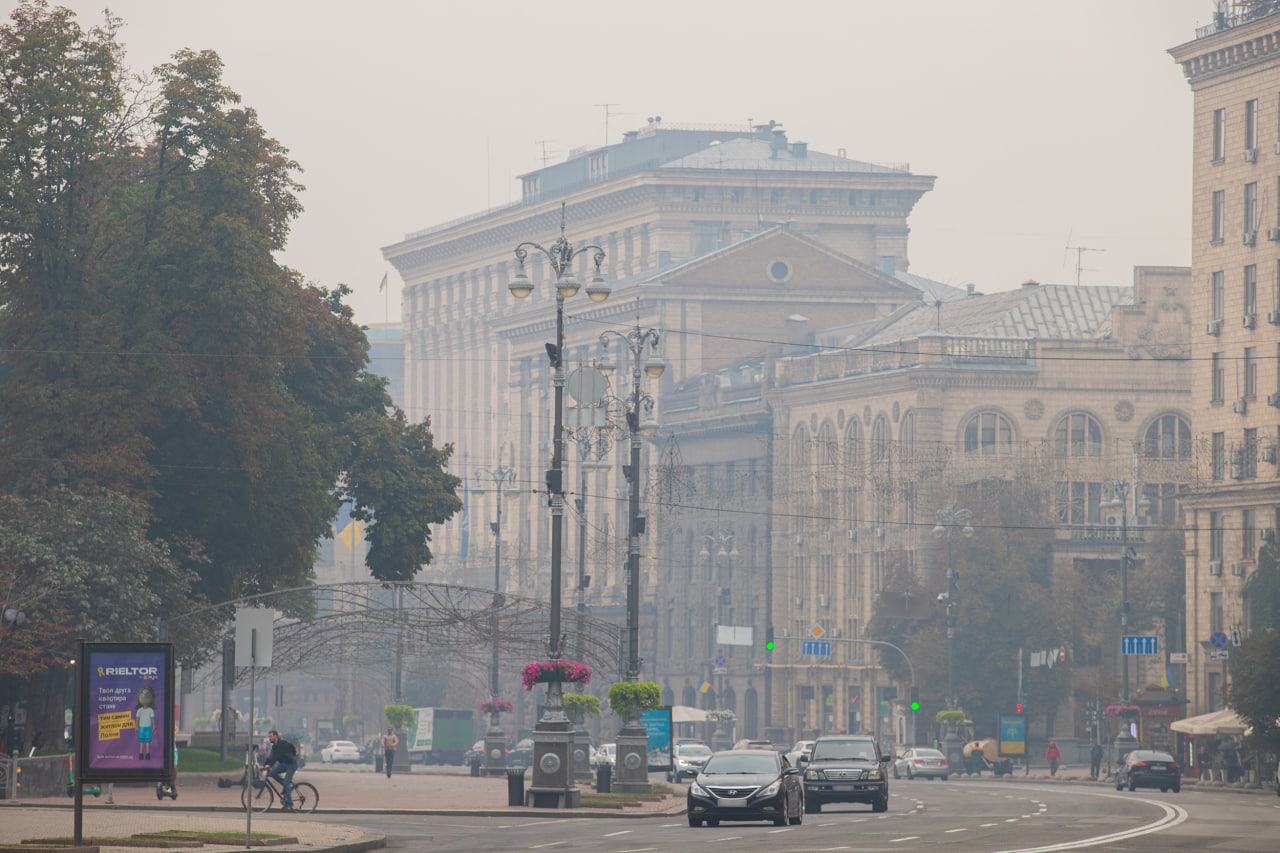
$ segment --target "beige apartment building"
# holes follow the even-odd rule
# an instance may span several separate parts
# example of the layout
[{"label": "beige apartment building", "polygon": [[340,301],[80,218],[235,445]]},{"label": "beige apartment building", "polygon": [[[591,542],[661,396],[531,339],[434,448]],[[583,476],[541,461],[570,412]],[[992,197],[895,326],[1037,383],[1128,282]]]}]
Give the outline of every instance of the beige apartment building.
[{"label": "beige apartment building", "polygon": [[1186,76],[1193,93],[1192,267],[1194,280],[1192,358],[1194,366],[1190,407],[1195,444],[1201,456],[1201,476],[1185,504],[1186,524],[1189,715],[1224,708],[1229,648],[1215,649],[1214,639],[1249,630],[1242,594],[1262,542],[1273,541],[1280,519],[1277,449],[1280,438],[1280,11],[1274,3],[1242,2],[1196,33],[1196,38],[1169,51]]}]

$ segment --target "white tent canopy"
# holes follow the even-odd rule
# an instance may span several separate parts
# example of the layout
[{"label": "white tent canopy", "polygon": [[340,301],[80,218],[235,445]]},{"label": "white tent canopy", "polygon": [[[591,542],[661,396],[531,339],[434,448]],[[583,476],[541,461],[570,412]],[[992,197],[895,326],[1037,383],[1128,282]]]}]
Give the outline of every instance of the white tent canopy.
[{"label": "white tent canopy", "polygon": [[1170,725],[1170,729],[1177,732],[1194,735],[1239,735],[1247,733],[1248,725],[1234,712],[1228,708],[1217,711],[1176,721]]},{"label": "white tent canopy", "polygon": [[672,708],[672,723],[683,723],[706,722],[707,718],[705,710],[683,705],[674,705]]}]

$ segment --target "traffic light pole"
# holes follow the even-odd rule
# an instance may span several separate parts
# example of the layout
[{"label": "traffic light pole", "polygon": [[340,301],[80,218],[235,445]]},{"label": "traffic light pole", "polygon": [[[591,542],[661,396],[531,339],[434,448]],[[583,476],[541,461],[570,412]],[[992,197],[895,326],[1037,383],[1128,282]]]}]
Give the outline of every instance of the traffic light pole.
[{"label": "traffic light pole", "polygon": [[[916,745],[916,712],[918,708],[917,697],[918,697],[914,667],[909,657],[903,649],[893,643],[885,641],[850,638],[830,638],[824,642],[886,646],[898,652],[904,659],[908,666],[910,674],[909,695],[908,739],[910,747]],[[776,643],[773,633],[773,627],[768,627],[766,637],[766,650],[772,652]],[[803,639],[798,637],[788,639]],[[776,663],[768,666],[777,666]]]}]

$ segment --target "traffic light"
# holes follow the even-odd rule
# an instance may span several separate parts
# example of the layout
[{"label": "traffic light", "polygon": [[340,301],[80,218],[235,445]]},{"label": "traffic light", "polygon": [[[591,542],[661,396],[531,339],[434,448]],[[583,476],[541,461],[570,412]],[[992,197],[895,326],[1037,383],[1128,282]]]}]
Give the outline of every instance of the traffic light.
[{"label": "traffic light", "polygon": [[911,688],[910,699],[910,703],[909,707],[912,712],[918,712],[920,708],[918,688],[914,686]]},{"label": "traffic light", "polygon": [[1015,713],[1018,715],[1024,715],[1024,703],[1018,701],[1015,705]]},{"label": "traffic light", "polygon": [[773,651],[775,647],[774,629],[771,625],[766,630],[766,638],[765,647],[766,651]]}]

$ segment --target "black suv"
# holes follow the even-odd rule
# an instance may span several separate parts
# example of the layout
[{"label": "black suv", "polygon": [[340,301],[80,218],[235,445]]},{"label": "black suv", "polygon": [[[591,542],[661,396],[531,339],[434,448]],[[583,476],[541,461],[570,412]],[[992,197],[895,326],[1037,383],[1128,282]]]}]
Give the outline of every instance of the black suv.
[{"label": "black suv", "polygon": [[874,812],[885,812],[888,808],[888,780],[887,765],[891,758],[882,754],[874,737],[867,735],[829,735],[820,737],[814,742],[804,773],[804,799],[806,813],[820,813],[823,805],[831,803],[868,803]]}]

